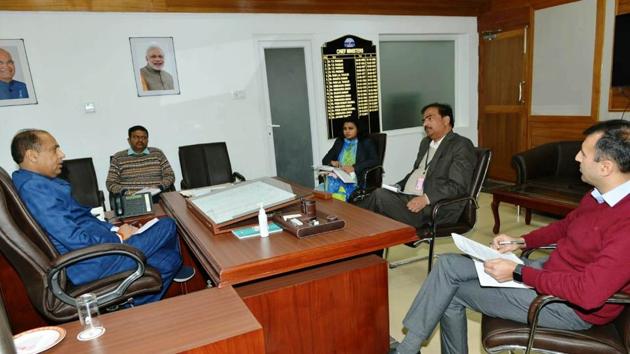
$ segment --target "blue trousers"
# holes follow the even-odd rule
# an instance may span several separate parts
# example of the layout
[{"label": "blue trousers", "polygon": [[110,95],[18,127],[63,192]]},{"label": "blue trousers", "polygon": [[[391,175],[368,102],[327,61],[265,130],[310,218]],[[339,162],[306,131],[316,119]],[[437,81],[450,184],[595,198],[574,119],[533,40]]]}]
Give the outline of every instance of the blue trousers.
[{"label": "blue trousers", "polygon": [[[150,228],[142,233],[134,235],[125,241],[125,243],[142,251],[146,257],[148,265],[158,270],[162,279],[162,287],[161,291],[157,293],[138,296],[134,298],[134,305],[139,305],[160,300],[168,289],[176,273],[182,265],[182,261],[176,229],[175,222],[169,218],[162,218]],[[111,256],[112,261],[105,271],[106,272],[100,274],[99,278],[103,278],[121,272],[135,269],[137,265],[133,259],[125,256]]]}]

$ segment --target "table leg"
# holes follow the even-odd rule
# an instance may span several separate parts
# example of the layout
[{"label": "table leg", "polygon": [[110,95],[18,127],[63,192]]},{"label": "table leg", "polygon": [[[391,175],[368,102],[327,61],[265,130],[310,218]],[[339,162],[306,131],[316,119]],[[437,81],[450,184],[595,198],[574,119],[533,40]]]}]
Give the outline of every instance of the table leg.
[{"label": "table leg", "polygon": [[525,221],[526,225],[530,225],[531,221],[531,210],[530,208],[526,208],[526,210]]},{"label": "table leg", "polygon": [[496,197],[497,196],[493,196],[493,200],[491,204],[491,207],[494,218],[494,223],[493,232],[494,234],[498,234],[500,229],[500,219],[498,210],[500,202]]}]

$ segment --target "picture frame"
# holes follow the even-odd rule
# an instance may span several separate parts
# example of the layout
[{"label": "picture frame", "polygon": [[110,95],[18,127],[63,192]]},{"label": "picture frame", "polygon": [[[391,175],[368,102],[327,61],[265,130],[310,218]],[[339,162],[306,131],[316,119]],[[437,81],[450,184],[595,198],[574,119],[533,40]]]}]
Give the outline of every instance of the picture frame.
[{"label": "picture frame", "polygon": [[7,106],[37,104],[37,100],[25,47],[24,39],[0,39],[0,107]]},{"label": "picture frame", "polygon": [[180,94],[180,89],[175,54],[173,37],[129,37],[132,60],[132,64],[138,97],[166,95],[176,95]]}]

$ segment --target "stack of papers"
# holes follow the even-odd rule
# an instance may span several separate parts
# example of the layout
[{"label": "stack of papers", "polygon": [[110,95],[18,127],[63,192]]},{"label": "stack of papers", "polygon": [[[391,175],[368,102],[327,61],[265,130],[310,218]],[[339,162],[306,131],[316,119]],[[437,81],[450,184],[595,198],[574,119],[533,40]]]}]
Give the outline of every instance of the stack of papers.
[{"label": "stack of papers", "polygon": [[452,233],[452,237],[455,244],[461,251],[471,256],[473,259],[479,280],[481,286],[496,287],[523,288],[530,288],[530,287],[518,282],[513,281],[499,282],[484,271],[483,262],[484,261],[500,258],[513,261],[519,264],[523,264],[522,260],[511,252],[507,253],[501,253],[487,246],[458,234]]}]

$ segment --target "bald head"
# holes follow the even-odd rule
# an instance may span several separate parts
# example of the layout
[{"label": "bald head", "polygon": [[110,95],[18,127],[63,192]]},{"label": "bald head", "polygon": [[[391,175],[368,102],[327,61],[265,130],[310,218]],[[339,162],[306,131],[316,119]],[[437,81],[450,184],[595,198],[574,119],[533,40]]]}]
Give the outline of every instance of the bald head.
[{"label": "bald head", "polygon": [[15,67],[12,56],[7,50],[0,48],[0,81],[8,83],[12,81],[15,73]]}]

